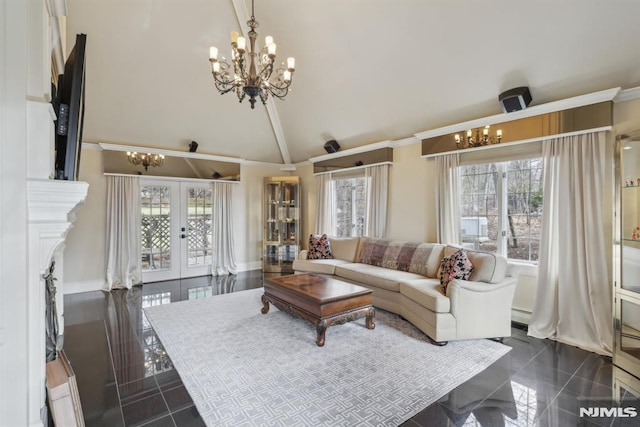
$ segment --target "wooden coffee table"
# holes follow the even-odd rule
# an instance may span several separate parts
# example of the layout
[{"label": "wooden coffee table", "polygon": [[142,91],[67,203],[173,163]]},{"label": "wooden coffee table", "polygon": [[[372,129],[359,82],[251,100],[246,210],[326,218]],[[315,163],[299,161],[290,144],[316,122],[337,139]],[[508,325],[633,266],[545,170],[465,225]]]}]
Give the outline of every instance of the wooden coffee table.
[{"label": "wooden coffee table", "polygon": [[330,277],[314,274],[295,274],[265,279],[262,299],[263,305],[262,314],[269,313],[269,302],[283,311],[297,315],[315,324],[317,333],[316,342],[318,346],[324,346],[326,329],[333,324],[339,324],[358,319],[366,316],[366,325],[368,329],[375,329],[374,319],[375,310],[372,304],[372,290]]}]

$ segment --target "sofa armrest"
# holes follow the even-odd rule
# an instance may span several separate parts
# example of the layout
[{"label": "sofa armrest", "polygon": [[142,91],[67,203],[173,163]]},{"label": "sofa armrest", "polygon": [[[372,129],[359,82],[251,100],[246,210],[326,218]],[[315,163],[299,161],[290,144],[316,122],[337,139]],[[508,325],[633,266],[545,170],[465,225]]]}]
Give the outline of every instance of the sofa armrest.
[{"label": "sofa armrest", "polygon": [[482,293],[491,292],[506,287],[515,287],[517,280],[514,278],[505,278],[504,280],[498,283],[490,283],[478,281],[471,281],[458,279],[454,279],[448,284],[447,291],[449,297],[450,293],[455,287],[461,291],[477,292]]},{"label": "sofa armrest", "polygon": [[301,260],[305,260],[307,259],[307,255],[308,251],[306,250],[301,250],[297,255],[296,259]]},{"label": "sofa armrest", "polygon": [[447,295],[450,299],[451,313],[456,319],[457,339],[501,337],[511,336],[511,308],[517,282],[517,278],[509,277],[498,283],[489,283],[459,280],[455,279],[448,284]]}]

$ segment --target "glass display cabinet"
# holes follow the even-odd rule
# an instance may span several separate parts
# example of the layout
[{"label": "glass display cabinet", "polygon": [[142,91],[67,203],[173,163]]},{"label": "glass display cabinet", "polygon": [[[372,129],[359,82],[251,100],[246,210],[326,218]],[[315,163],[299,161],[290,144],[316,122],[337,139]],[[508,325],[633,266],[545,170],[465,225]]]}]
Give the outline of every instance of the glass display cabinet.
[{"label": "glass display cabinet", "polygon": [[264,187],[264,211],[263,256],[263,273],[293,273],[292,264],[300,248],[300,184],[299,177],[291,176],[284,177],[271,177],[265,178]]},{"label": "glass display cabinet", "polygon": [[616,194],[615,203],[614,266],[615,271],[614,284],[614,329],[615,336],[613,360],[614,364],[640,378],[640,131],[625,135],[620,135],[616,138],[615,157]]}]

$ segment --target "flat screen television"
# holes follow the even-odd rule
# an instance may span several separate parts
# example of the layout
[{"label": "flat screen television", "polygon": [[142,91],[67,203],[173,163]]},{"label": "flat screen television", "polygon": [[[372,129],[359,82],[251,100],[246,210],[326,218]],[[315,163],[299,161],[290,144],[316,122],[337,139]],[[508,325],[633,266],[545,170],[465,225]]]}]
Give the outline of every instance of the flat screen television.
[{"label": "flat screen television", "polygon": [[78,180],[81,150],[84,114],[85,58],[86,34],[77,34],[76,42],[65,63],[64,73],[58,77],[58,84],[52,101],[57,117],[55,124],[56,129],[55,146],[55,179],[64,180]]}]

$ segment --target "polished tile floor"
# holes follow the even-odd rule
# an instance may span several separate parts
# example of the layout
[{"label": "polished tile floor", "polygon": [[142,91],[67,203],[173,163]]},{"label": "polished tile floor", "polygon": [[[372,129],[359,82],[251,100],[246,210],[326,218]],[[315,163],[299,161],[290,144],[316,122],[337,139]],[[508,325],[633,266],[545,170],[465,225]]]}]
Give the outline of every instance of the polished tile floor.
[{"label": "polished tile floor", "polygon": [[[261,287],[263,278],[260,270],[226,277],[205,277],[147,284],[130,290],[118,290],[108,293],[100,291],[69,295],[64,298],[65,310],[64,349],[75,371],[82,405],[87,426],[204,426],[203,422],[169,358],[143,313],[145,307]],[[640,425],[640,421],[628,418],[579,418],[579,407],[609,406],[616,395],[626,400],[619,406],[639,407],[637,398],[618,383],[618,369],[612,366],[611,359],[556,342],[527,337],[525,328],[513,325],[512,336],[504,341],[512,350],[484,371],[458,387],[406,422],[403,427],[429,426],[555,426]]]}]

